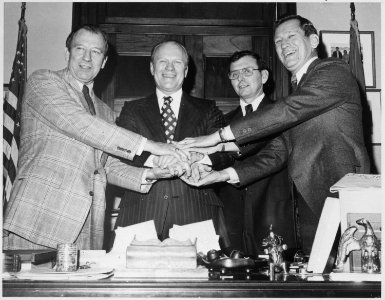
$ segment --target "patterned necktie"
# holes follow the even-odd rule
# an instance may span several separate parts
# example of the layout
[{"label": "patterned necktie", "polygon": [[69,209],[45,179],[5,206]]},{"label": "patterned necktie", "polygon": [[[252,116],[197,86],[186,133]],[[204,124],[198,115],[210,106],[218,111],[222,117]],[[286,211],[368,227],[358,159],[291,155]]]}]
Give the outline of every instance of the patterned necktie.
[{"label": "patterned necktie", "polygon": [[87,102],[91,115],[96,115],[96,113],[94,105],[91,97],[89,93],[89,89],[87,85],[83,85],[83,87],[82,91],[85,98]]},{"label": "patterned necktie", "polygon": [[291,77],[291,81],[292,91],[295,91],[297,87],[297,79],[296,75],[294,75]]},{"label": "patterned necktie", "polygon": [[164,103],[162,107],[161,112],[162,122],[164,126],[166,138],[167,138],[167,143],[171,143],[172,142],[174,138],[175,128],[177,124],[177,120],[175,115],[171,107],[172,97],[168,96],[169,97],[164,97]]},{"label": "patterned necktie", "polygon": [[245,116],[246,116],[253,112],[253,109],[251,104],[247,104],[249,105],[246,105],[245,110]]}]

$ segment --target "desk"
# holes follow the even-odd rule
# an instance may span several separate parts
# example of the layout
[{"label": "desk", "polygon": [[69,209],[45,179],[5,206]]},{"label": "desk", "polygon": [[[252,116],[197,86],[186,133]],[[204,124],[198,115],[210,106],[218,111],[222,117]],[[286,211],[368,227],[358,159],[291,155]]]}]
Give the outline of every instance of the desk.
[{"label": "desk", "polygon": [[292,298],[308,297],[327,298],[335,298],[339,297],[350,298],[362,298],[381,297],[381,282],[336,282],[328,281],[325,276],[325,281],[313,281],[295,280],[279,281],[257,280],[233,280],[228,279],[216,280],[180,280],[174,281],[138,280],[132,279],[124,281],[117,281],[109,279],[94,281],[40,281],[18,280],[3,280],[3,296],[24,297],[57,297],[61,296],[70,297],[209,297],[213,298],[226,297],[238,298],[257,297]]}]

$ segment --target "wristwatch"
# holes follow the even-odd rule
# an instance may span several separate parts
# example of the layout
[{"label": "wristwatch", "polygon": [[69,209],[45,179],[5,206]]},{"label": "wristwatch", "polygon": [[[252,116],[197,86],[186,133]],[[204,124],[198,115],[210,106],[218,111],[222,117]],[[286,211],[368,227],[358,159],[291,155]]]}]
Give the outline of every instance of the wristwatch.
[{"label": "wristwatch", "polygon": [[227,142],[227,141],[224,136],[223,134],[224,130],[224,128],[220,128],[219,131],[219,136],[221,140],[222,143]]}]

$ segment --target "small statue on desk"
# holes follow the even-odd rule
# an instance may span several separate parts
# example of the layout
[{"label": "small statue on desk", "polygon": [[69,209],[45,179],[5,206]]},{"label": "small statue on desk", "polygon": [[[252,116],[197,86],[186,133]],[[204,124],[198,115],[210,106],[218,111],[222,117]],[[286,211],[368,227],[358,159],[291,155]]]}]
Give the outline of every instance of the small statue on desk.
[{"label": "small statue on desk", "polygon": [[281,236],[276,235],[272,230],[272,226],[271,224],[269,236],[262,240],[262,247],[268,247],[264,249],[265,254],[269,254],[269,267],[270,277],[274,276],[275,273],[280,273],[283,271],[287,275],[287,263],[284,259],[283,255],[283,251],[288,249],[286,244],[282,244],[283,240]]},{"label": "small statue on desk", "polygon": [[364,226],[365,232],[363,236],[359,240],[354,237],[354,235],[357,230],[357,226],[352,226],[346,229],[342,235],[339,244],[337,257],[336,262],[336,266],[337,270],[342,270],[347,258],[351,251],[356,250],[361,250],[361,268],[362,272],[369,273],[375,273],[380,272],[380,260],[379,255],[380,243],[375,235],[370,222],[363,218],[356,221],[357,224]]}]

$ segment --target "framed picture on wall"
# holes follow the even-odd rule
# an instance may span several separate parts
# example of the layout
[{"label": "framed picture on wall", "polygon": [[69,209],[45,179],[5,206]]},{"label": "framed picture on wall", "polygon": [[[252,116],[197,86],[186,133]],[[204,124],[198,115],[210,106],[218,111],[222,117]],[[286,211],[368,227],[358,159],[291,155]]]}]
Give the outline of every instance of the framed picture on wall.
[{"label": "framed picture on wall", "polygon": [[[335,57],[343,59],[348,63],[349,58],[350,46],[350,31],[328,31],[320,31],[320,35],[321,41],[324,45],[328,57]],[[374,31],[360,31],[360,38],[363,57],[363,66],[365,78],[366,87],[371,88],[376,88],[375,67],[374,42]]]}]

